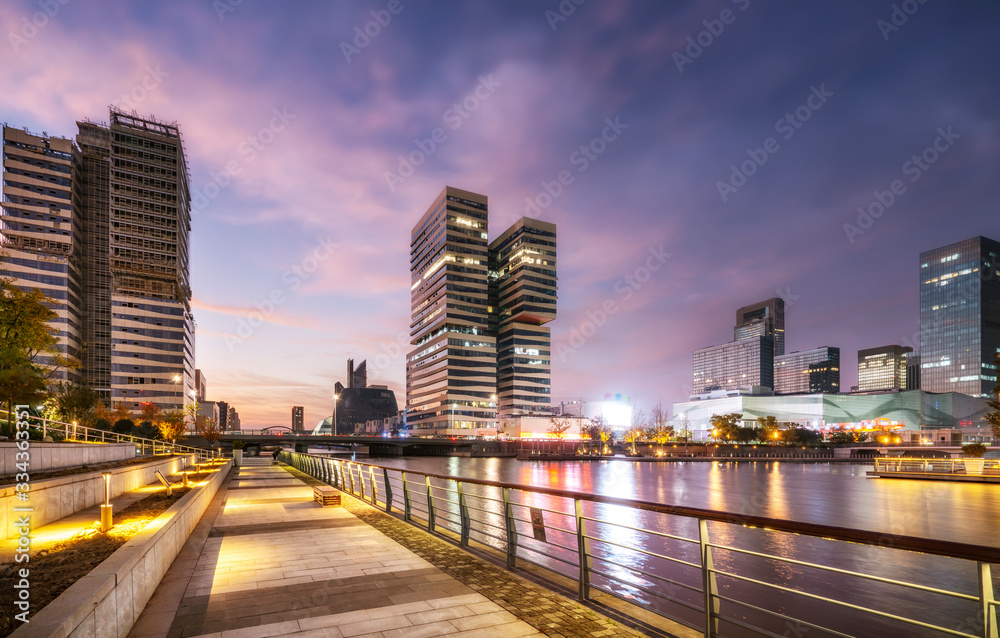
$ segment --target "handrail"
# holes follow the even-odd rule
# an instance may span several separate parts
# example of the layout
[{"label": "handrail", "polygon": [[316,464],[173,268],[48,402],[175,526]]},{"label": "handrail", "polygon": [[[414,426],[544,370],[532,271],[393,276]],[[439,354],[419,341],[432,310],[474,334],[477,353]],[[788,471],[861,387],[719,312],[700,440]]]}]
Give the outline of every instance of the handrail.
[{"label": "handrail", "polygon": [[[976,561],[984,560],[993,563],[1000,563],[1000,548],[902,535],[821,524],[711,510],[686,506],[667,505],[635,499],[627,499],[554,488],[532,486],[470,478],[461,478],[462,483],[505,489],[525,490],[550,496],[632,508],[656,513],[702,519],[709,521],[764,528],[771,530],[844,541],[875,545],[888,545],[898,549]],[[457,480],[454,476],[420,471],[413,474],[449,481]],[[351,460],[351,463],[379,469],[398,470],[398,468]],[[319,455],[307,455],[327,458]]]},{"label": "handrail", "polygon": [[[65,438],[70,438],[70,432],[72,428],[74,439],[78,433],[82,433],[85,440],[99,440],[104,443],[109,437],[112,442],[126,442],[138,445],[144,450],[147,445],[151,448],[154,454],[157,447],[165,450],[169,447],[174,453],[196,454],[199,459],[210,459],[218,456],[216,451],[202,448],[141,437],[77,425],[37,416],[29,415],[28,421],[34,420],[40,422],[44,432],[51,428],[56,431],[61,432]],[[0,408],[0,414],[9,415],[9,410]]]},{"label": "handrail", "polygon": [[[977,638],[969,629],[945,627],[857,602],[846,595],[852,588],[810,593],[809,579],[800,584],[786,578],[779,584],[746,575],[733,562],[738,555],[777,560],[803,568],[946,598],[967,603],[977,601],[980,611],[976,619],[983,630],[979,637],[997,638],[997,605],[993,585],[994,563],[1000,562],[1000,547],[983,546],[741,514],[583,493],[567,490],[437,474],[311,454],[282,452],[280,458],[294,467],[431,533],[442,529],[457,536],[458,546],[467,547],[471,536],[506,553],[506,567],[514,569],[521,561],[578,580],[578,599],[587,601],[593,588],[715,637],[725,622],[766,635],[777,635],[764,626],[758,627],[726,605],[756,609],[772,619],[823,630],[832,635],[849,635],[782,611],[766,609],[736,598],[737,591],[716,581],[722,577],[790,595],[818,601],[912,627],[922,627],[965,638]],[[783,556],[742,548],[710,539],[709,522],[732,524],[763,531],[776,531],[824,539],[953,558],[976,568],[978,595]],[[584,503],[619,506],[656,514],[689,518],[698,522],[697,538],[687,538],[657,531],[652,520],[639,527],[585,514]],[[573,501],[573,512],[535,506],[514,499],[514,493],[550,496]],[[701,572],[701,587],[676,579],[672,573],[655,573],[657,561],[672,568],[691,569]],[[668,546],[661,548],[648,546],[651,537],[667,538],[701,553],[695,563]],[[701,622],[693,625],[689,617],[673,615],[663,604],[677,605],[702,616]],[[465,492],[470,484],[500,490],[502,499]],[[634,565],[607,548],[643,555],[651,564]],[[465,495],[493,502],[495,509],[489,511],[469,505]],[[614,536],[614,530],[629,530],[646,538],[627,541]],[[561,519],[545,521],[544,512],[575,520],[575,529],[566,529]],[[716,551],[728,558],[725,569],[713,562]],[[488,512],[489,522],[472,517],[469,510]],[[841,620],[836,613],[816,621],[825,624]],[[687,600],[676,595],[686,589],[693,597]],[[575,536],[577,548],[568,547],[565,541]],[[445,481],[449,487],[433,484],[430,479]],[[635,594],[649,594],[645,601]]]}]

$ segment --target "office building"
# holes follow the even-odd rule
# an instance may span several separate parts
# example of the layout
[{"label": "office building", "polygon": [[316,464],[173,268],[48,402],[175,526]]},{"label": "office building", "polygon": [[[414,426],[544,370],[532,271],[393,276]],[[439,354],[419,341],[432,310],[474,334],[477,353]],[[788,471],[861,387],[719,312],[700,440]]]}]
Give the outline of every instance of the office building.
[{"label": "office building", "polygon": [[82,366],[76,371],[61,370],[55,380],[81,381],[96,390],[105,403],[122,402],[135,411],[142,402],[153,402],[165,409],[178,408],[197,396],[194,361],[194,327],[190,309],[188,246],[190,227],[188,178],[181,136],[177,125],[125,113],[112,107],[108,124],[80,121],[76,142],[4,127],[4,203],[0,213],[4,251],[1,271],[22,287],[37,287],[56,300],[57,319],[52,322],[60,341],[60,354],[78,358]]},{"label": "office building", "polygon": [[501,419],[509,415],[545,411],[551,408],[551,338],[549,328],[543,326],[556,317],[557,278],[556,267],[556,225],[528,218],[522,218],[490,243],[490,284],[491,330],[497,341],[497,409]]},{"label": "office building", "polygon": [[292,406],[291,429],[294,432],[299,432],[304,431],[304,406]]},{"label": "office building", "polygon": [[793,422],[800,426],[816,430],[828,430],[841,428],[875,430],[885,427],[900,427],[906,430],[921,431],[937,428],[965,428],[972,432],[989,410],[987,400],[958,393],[937,394],[916,390],[886,393],[860,394],[815,394],[784,396],[771,396],[741,392],[704,400],[695,400],[673,404],[674,425],[685,421],[694,433],[695,440],[706,440],[712,427],[710,422],[713,415],[736,413],[742,414],[744,424],[755,425],[758,418],[773,416],[780,422]]},{"label": "office building", "polygon": [[721,390],[730,390],[752,386],[774,387],[774,339],[769,336],[757,336],[695,350],[693,354],[693,394],[698,395]]},{"label": "office building", "polygon": [[907,385],[906,377],[907,365],[906,354],[913,352],[911,347],[898,345],[891,345],[858,351],[858,392],[872,392],[905,390]]},{"label": "office building", "polygon": [[[350,385],[346,387],[340,382],[335,383],[335,397],[336,411],[313,428],[313,434],[349,434],[354,432],[358,424],[364,424],[369,421],[380,420],[398,413],[397,403],[394,392],[383,385],[367,385],[367,361],[362,361],[356,368],[353,359],[347,359],[347,378]],[[293,422],[295,419],[294,410],[299,408],[293,408]]]},{"label": "office building", "polygon": [[[37,288],[53,300],[56,317],[50,324],[56,331],[59,355],[64,358],[80,358],[84,339],[81,325],[82,295],[82,230],[73,185],[76,164],[74,155],[75,149],[71,140],[30,133],[3,125],[2,205],[0,215],[0,276],[12,279],[15,286],[24,289]],[[78,371],[61,368],[53,376],[56,381],[78,381]],[[36,362],[46,366],[54,363],[51,355],[38,355]]]},{"label": "office building", "polygon": [[772,337],[774,344],[774,356],[779,356],[785,354],[785,305],[783,299],[776,297],[747,306],[739,308],[736,313],[736,325],[734,329],[734,340],[753,339],[759,337]]},{"label": "office building", "polygon": [[1000,242],[979,236],[921,253],[920,258],[920,338],[921,388],[933,392],[958,392],[972,396],[989,397],[995,387],[998,373],[995,358],[1000,350]]},{"label": "office building", "polygon": [[207,397],[207,379],[201,369],[195,369],[195,400],[198,402],[206,401]]},{"label": "office building", "polygon": [[835,347],[820,347],[809,350],[794,352],[774,357],[774,394],[786,394],[827,393],[837,394],[840,390],[840,349]]},{"label": "office building", "polygon": [[475,434],[496,433],[496,337],[490,334],[490,312],[488,272],[488,197],[446,186],[416,224],[411,235],[411,306],[410,343],[414,346],[406,361],[407,425],[414,435]]},{"label": "office building", "polygon": [[906,390],[914,390],[921,389],[920,376],[921,369],[920,364],[921,358],[919,352],[912,351],[904,354],[906,364]]},{"label": "office building", "polygon": [[488,244],[488,197],[447,186],[415,225],[411,235],[411,351],[407,358],[406,428],[415,435],[496,436],[499,416],[551,410],[551,336],[546,324],[556,317],[556,225],[523,217]]}]

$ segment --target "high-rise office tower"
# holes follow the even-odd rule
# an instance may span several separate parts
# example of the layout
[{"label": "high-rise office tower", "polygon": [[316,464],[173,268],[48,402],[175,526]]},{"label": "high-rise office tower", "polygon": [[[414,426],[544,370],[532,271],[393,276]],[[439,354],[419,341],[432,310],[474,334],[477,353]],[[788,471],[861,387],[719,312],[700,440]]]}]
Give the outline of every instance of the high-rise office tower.
[{"label": "high-rise office tower", "polygon": [[921,357],[919,352],[914,351],[905,354],[906,364],[906,390],[917,390],[921,389]]},{"label": "high-rise office tower", "polygon": [[304,431],[304,406],[292,406],[291,429],[294,432],[299,432]]},{"label": "high-rise office tower", "polygon": [[858,350],[858,391],[863,392],[897,390],[905,390],[907,386],[907,354],[913,352],[911,347],[898,345],[891,345],[882,347]]},{"label": "high-rise office tower", "polygon": [[406,365],[406,386],[407,426],[416,434],[471,434],[470,430],[491,428],[496,426],[496,338],[490,332],[490,312],[488,272],[488,200],[485,196],[446,186],[416,224],[411,235],[411,313],[410,336],[414,348],[408,355]]},{"label": "high-rise office tower", "polygon": [[[24,289],[37,288],[53,300],[56,317],[52,322],[58,341],[60,356],[80,358],[83,342],[80,318],[82,302],[81,283],[82,228],[74,201],[73,179],[76,166],[73,143],[68,139],[32,134],[23,130],[3,126],[2,204],[0,208],[0,276],[12,279],[15,286]],[[78,371],[62,368],[53,376],[57,380],[77,381]],[[40,355],[35,362],[45,365],[53,363],[51,355]]]},{"label": "high-rise office tower", "polygon": [[808,350],[794,352],[774,357],[774,394],[840,393],[840,349],[835,347],[821,347]]},{"label": "high-rise office tower", "polygon": [[768,336],[757,336],[695,350],[693,354],[693,394],[702,394],[720,390],[735,390],[751,386],[774,387],[774,345],[773,338]]},{"label": "high-rise office tower", "polygon": [[556,225],[523,217],[490,244],[490,284],[492,315],[495,325],[491,327],[497,339],[497,389],[499,416],[549,410],[551,398],[551,330],[543,325],[555,318],[557,289],[556,256]]},{"label": "high-rise office tower", "polygon": [[736,324],[734,331],[734,341],[762,336],[774,338],[774,355],[779,356],[785,354],[785,304],[782,298],[776,297],[737,309]]},{"label": "high-rise office tower", "polygon": [[133,410],[143,402],[153,402],[164,408],[176,408],[189,401],[195,389],[194,328],[190,307],[188,244],[190,229],[188,178],[182,142],[178,126],[132,115],[111,108],[109,125],[81,120],[76,141],[36,136],[4,126],[4,200],[2,214],[2,272],[23,287],[37,287],[57,301],[58,319],[54,322],[64,354],[77,356],[83,365],[78,371],[62,372],[61,379],[80,380],[95,389],[106,402],[123,402]]},{"label": "high-rise office tower", "polygon": [[979,397],[989,397],[996,384],[998,372],[994,359],[1000,350],[1000,242],[980,236],[921,253],[920,258],[920,339],[921,389],[933,392],[956,392]]}]

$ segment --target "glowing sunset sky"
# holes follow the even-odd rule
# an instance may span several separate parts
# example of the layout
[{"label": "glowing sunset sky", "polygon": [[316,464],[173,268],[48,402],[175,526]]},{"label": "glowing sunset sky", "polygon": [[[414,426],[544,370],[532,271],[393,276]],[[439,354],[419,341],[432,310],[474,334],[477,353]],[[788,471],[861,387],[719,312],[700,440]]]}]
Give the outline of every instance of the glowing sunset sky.
[{"label": "glowing sunset sky", "polygon": [[[904,2],[915,14],[893,13],[893,3],[860,0],[820,4],[755,0],[688,2],[584,2],[562,21],[557,0],[522,2],[251,2],[88,3],[54,3],[59,11],[29,27],[37,2],[8,2],[0,7],[6,40],[0,48],[0,122],[73,137],[78,119],[105,121],[110,103],[181,125],[194,195],[192,266],[198,366],[207,374],[209,399],[231,401],[247,427],[289,423],[291,405],[305,405],[308,425],[331,413],[332,384],[345,381],[345,359],[369,359],[370,383],[387,383],[404,403],[405,336],[409,321],[409,230],[446,184],[489,196],[492,240],[527,209],[527,198],[546,205],[527,214],[559,225],[559,318],[553,322],[553,400],[598,399],[608,392],[630,393],[644,406],[687,398],[693,349],[731,340],[735,308],[779,294],[786,298],[786,351],[839,345],[845,390],[856,383],[856,349],[913,341],[918,331],[918,253],[979,234],[1000,240],[1000,153],[997,3]],[[877,209],[896,179],[904,187],[879,217],[858,222],[858,207]],[[604,306],[615,310],[593,331]],[[401,157],[420,160],[410,174]]]}]

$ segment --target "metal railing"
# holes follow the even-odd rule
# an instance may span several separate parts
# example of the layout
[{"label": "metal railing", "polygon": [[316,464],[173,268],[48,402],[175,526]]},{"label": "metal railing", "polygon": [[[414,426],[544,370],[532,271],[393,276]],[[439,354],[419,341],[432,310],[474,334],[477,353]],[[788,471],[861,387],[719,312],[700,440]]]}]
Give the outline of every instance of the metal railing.
[{"label": "metal railing", "polygon": [[[41,430],[43,437],[49,435],[50,431],[58,432],[66,440],[107,443],[120,442],[133,443],[136,447],[136,455],[179,454],[197,454],[196,458],[200,460],[209,460],[220,457],[220,453],[216,450],[171,443],[167,441],[146,438],[67,423],[41,417],[29,416],[27,420]],[[0,408],[1,420],[6,419],[7,411]]]},{"label": "metal railing", "polygon": [[[971,459],[891,457],[875,459],[875,472],[898,473],[941,474],[969,475],[987,475],[1000,476],[1000,459]],[[982,465],[981,471],[977,474],[976,469],[981,461]]]},{"label": "metal railing", "polygon": [[[1000,548],[885,534],[875,532],[566,491],[412,471],[310,454],[281,452],[281,461],[429,532],[442,534],[466,548],[473,541],[505,552],[508,569],[525,562],[577,580],[579,600],[588,600],[595,589],[652,611],[711,637],[750,634],[776,637],[817,630],[813,635],[850,636],[861,621],[869,635],[943,635],[971,638],[1000,638],[997,632],[998,603],[994,595],[992,563],[1000,563]],[[956,566],[974,569],[978,592],[962,591],[883,576],[802,559],[777,542],[784,552],[766,551],[775,533],[794,535],[814,544],[838,543],[844,550],[878,552],[876,563],[881,565],[903,552],[921,562],[951,558]],[[874,600],[860,593],[874,586],[939,598],[967,608],[962,623],[952,627],[891,611],[883,597]],[[761,541],[763,549],[747,549],[747,539]],[[798,578],[778,577],[778,573],[795,574]]]}]

